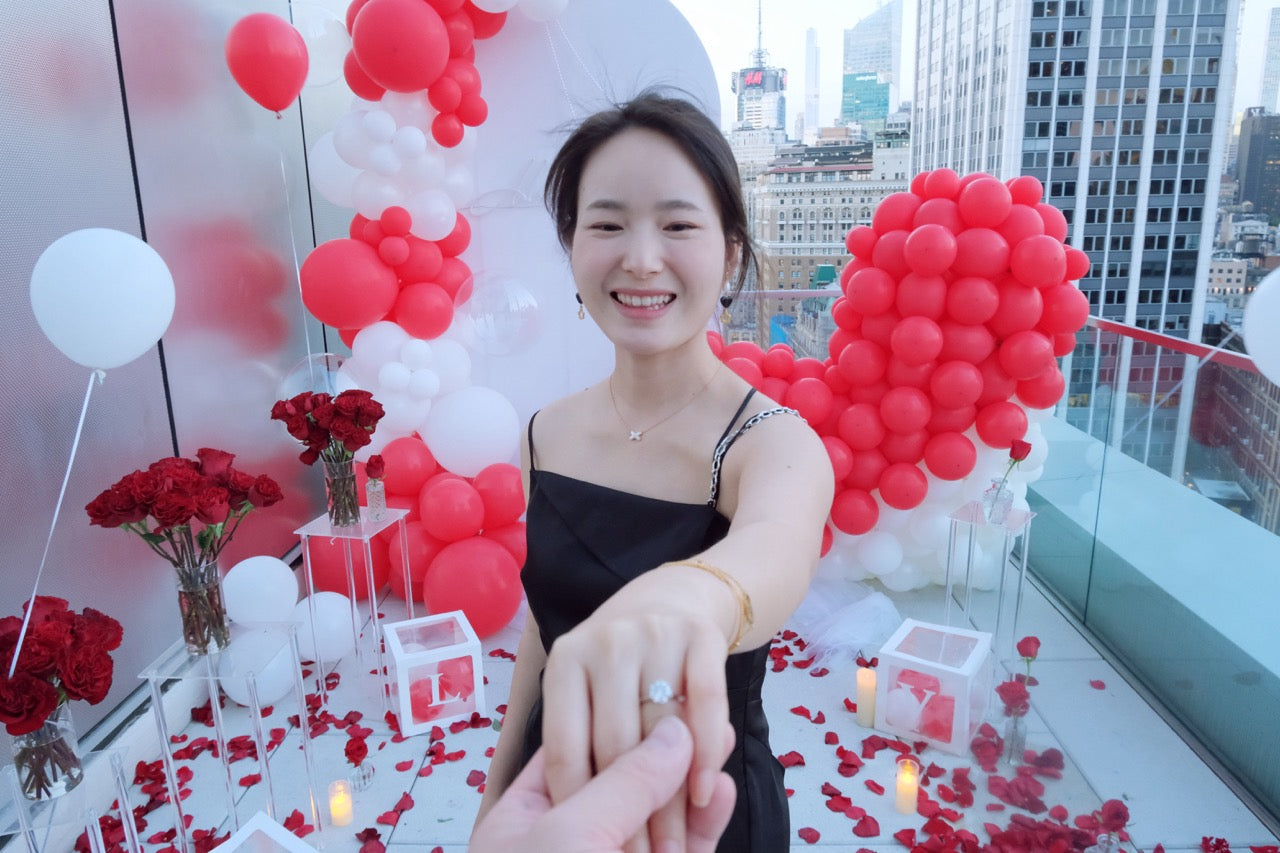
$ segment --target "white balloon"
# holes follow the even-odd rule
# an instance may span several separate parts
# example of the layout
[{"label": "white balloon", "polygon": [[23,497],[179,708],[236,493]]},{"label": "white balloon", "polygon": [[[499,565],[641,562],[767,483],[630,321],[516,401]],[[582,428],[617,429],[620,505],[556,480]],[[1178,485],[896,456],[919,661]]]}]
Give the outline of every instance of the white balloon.
[{"label": "white balloon", "polygon": [[857,553],[859,561],[868,572],[877,576],[883,576],[895,570],[901,564],[903,557],[903,549],[897,537],[891,533],[878,530],[874,530],[862,537],[858,546]]},{"label": "white balloon", "polygon": [[406,162],[401,172],[401,177],[412,192],[441,187],[446,179],[447,167],[442,157],[429,150],[421,155]]},{"label": "white balloon", "polygon": [[432,352],[430,344],[425,340],[417,338],[410,338],[402,347],[399,353],[399,360],[412,370],[429,367],[432,363]]},{"label": "white balloon", "polygon": [[433,367],[439,376],[441,385],[439,394],[449,394],[467,387],[471,381],[471,359],[465,348],[455,341],[440,337],[432,343]]},{"label": "white balloon", "polygon": [[496,13],[506,12],[516,6],[517,0],[479,0],[479,2],[474,2],[475,6],[485,12]]},{"label": "white balloon", "polygon": [[353,340],[352,347],[353,358],[364,364],[379,368],[388,361],[398,361],[401,349],[410,339],[409,334],[396,323],[389,321],[380,321],[371,324],[359,331]]},{"label": "white balloon", "polygon": [[519,447],[520,422],[514,407],[503,395],[493,389],[479,386],[471,386],[454,392],[436,400],[419,431],[437,461],[448,470],[465,477],[473,477],[490,464],[511,461]]},{"label": "white balloon", "polygon": [[905,530],[909,521],[913,516],[914,510],[902,510],[886,505],[881,499],[878,519],[875,526],[877,530],[896,532]]},{"label": "white balloon", "polygon": [[379,370],[378,377],[380,391],[395,394],[402,393],[407,389],[411,375],[410,371],[402,362],[386,362]]},{"label": "white balloon", "polygon": [[308,164],[309,171],[313,184],[324,198],[339,207],[350,208],[354,206],[353,195],[354,182],[360,171],[339,155],[335,147],[333,134],[330,132],[320,136],[312,147]]},{"label": "white balloon", "polygon": [[320,3],[303,0],[292,0],[289,7],[291,23],[303,38],[307,48],[308,70],[306,86],[323,86],[337,81],[343,74],[343,63],[351,42],[343,19]]},{"label": "white balloon", "polygon": [[429,368],[420,368],[412,372],[406,390],[410,397],[420,399],[435,397],[439,393],[440,383],[438,374]]},{"label": "white balloon", "polygon": [[[295,605],[292,616],[294,621],[299,623],[296,636],[301,656],[304,660],[330,662],[339,660],[355,648],[355,640],[353,632],[350,599],[337,592],[322,591],[302,600]],[[312,629],[311,604],[315,608],[314,639]]]},{"label": "white balloon", "polygon": [[295,684],[292,649],[287,636],[276,630],[251,629],[235,635],[226,649],[221,652],[218,662],[218,673],[220,685],[228,697],[242,705],[250,705],[250,695],[247,681],[251,675],[255,682],[258,701],[261,706],[269,705],[288,694]]},{"label": "white balloon", "polygon": [[557,17],[564,11],[568,4],[568,0],[519,0],[518,9],[532,20],[540,22],[548,21]]},{"label": "white balloon", "polygon": [[422,130],[414,126],[403,126],[398,129],[393,136],[390,144],[397,155],[406,161],[421,157],[426,153],[427,139]]},{"label": "white balloon", "polygon": [[1246,349],[1260,372],[1274,383],[1280,384],[1280,335],[1275,334],[1280,325],[1280,269],[1266,275],[1250,296],[1246,304],[1243,323],[1243,332]]},{"label": "white balloon", "polygon": [[378,172],[366,170],[356,178],[353,188],[353,198],[358,212],[370,219],[379,219],[386,208],[393,206],[403,206],[403,195],[394,181]]},{"label": "white balloon", "polygon": [[443,183],[443,188],[457,207],[464,207],[475,198],[475,180],[473,170],[459,165],[447,170]]},{"label": "white balloon", "polygon": [[362,124],[365,134],[373,141],[379,143],[390,143],[397,127],[396,119],[389,113],[381,109],[375,109],[366,113],[362,120]]},{"label": "white balloon", "polygon": [[339,117],[332,132],[334,147],[341,158],[353,167],[364,169],[370,166],[368,156],[370,141],[363,127],[364,110],[352,110]]},{"label": "white balloon", "polygon": [[888,590],[896,592],[905,592],[922,587],[927,583],[925,572],[915,561],[906,560],[894,571],[880,577],[880,581]]},{"label": "white balloon", "polygon": [[384,176],[391,177],[400,172],[403,164],[400,157],[389,142],[375,144],[371,149],[369,154],[371,166],[373,170]]},{"label": "white balloon", "polygon": [[169,326],[176,302],[173,278],[163,259],[148,244],[130,234],[106,228],[89,228],[68,233],[54,241],[41,253],[31,274],[30,297],[35,318],[47,338],[72,361],[90,368],[109,369],[129,363],[153,347]]},{"label": "white balloon", "polygon": [[222,580],[223,598],[228,617],[240,624],[286,621],[298,598],[298,583],[293,571],[287,563],[275,557],[260,555],[246,558],[231,568]]},{"label": "white balloon", "polygon": [[403,204],[413,218],[411,232],[417,236],[427,240],[440,240],[448,236],[456,225],[457,211],[454,202],[443,189],[426,189],[413,193]]},{"label": "white balloon", "polygon": [[389,91],[382,96],[380,103],[381,109],[393,116],[399,128],[414,127],[423,132],[429,128],[437,113],[429,104],[424,92],[401,93]]},{"label": "white balloon", "polygon": [[415,399],[406,393],[380,393],[375,396],[384,408],[384,414],[378,425],[378,432],[386,435],[405,436],[417,430],[430,411],[430,400]]}]

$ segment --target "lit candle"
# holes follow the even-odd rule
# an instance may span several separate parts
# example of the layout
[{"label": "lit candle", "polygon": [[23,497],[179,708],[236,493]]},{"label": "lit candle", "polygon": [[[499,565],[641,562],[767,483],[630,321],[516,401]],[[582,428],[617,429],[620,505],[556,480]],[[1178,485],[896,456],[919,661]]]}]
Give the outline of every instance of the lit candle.
[{"label": "lit candle", "polygon": [[328,785],[329,802],[329,808],[332,825],[340,827],[350,825],[353,820],[353,803],[348,780],[335,780]]},{"label": "lit candle", "polygon": [[903,814],[913,814],[917,811],[920,765],[915,760],[908,758],[901,758],[898,762],[895,803],[897,812]]},{"label": "lit candle", "polygon": [[874,727],[875,721],[876,699],[876,670],[869,667],[859,667],[856,673],[857,703],[856,719],[859,725],[868,728]]}]

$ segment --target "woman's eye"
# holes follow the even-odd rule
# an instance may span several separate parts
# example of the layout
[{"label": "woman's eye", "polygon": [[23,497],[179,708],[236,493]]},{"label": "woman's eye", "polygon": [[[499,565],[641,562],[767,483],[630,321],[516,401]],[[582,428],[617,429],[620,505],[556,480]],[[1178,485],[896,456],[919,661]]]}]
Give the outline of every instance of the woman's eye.
[{"label": "woman's eye", "polygon": [[685,222],[678,222],[676,223],[672,223],[666,226],[668,231],[683,231],[692,230],[697,227],[694,224]]},{"label": "woman's eye", "polygon": [[588,226],[588,230],[605,231],[609,232],[621,230],[621,227],[615,223],[609,222],[597,222]]}]

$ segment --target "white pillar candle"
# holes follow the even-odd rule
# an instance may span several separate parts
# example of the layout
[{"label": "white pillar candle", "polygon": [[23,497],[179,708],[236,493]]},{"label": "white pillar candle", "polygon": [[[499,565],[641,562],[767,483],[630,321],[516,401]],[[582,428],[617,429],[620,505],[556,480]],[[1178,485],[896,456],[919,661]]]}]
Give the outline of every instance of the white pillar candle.
[{"label": "white pillar candle", "polygon": [[333,825],[338,827],[350,825],[353,820],[353,803],[349,785],[346,780],[335,780],[328,785],[330,819]]},{"label": "white pillar candle", "polygon": [[898,761],[895,804],[897,812],[901,814],[914,814],[917,810],[920,766],[914,759],[904,758]]},{"label": "white pillar candle", "polygon": [[856,674],[856,720],[859,725],[868,728],[874,727],[876,706],[876,670],[869,667],[858,667]]}]

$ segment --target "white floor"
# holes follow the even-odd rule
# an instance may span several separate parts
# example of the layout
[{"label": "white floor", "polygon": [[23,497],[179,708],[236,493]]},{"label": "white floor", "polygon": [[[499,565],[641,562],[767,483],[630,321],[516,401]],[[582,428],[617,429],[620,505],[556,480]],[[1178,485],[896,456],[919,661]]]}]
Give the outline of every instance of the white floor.
[{"label": "white floor", "polygon": [[[1057,746],[1066,755],[1062,779],[1043,779],[1045,807],[1064,806],[1072,817],[1089,814],[1109,798],[1123,799],[1131,812],[1130,828],[1136,848],[1199,849],[1203,837],[1225,838],[1235,850],[1278,843],[1259,820],[1045,598],[1029,586],[1017,634],[1036,634],[1043,642],[1034,669],[1028,748],[1038,752]],[[349,737],[336,725],[312,742],[310,760],[317,783],[322,828],[305,836],[307,844],[329,851],[359,851],[356,834],[371,827],[392,850],[463,852],[480,796],[476,788],[497,732],[487,725],[455,732],[445,728],[439,745],[427,735],[398,740],[384,721],[369,661],[352,660],[340,666],[341,684],[329,695],[329,709],[336,718],[361,711],[359,725],[368,727],[369,762],[376,770],[371,786],[355,794],[355,820],[349,827],[329,827],[324,786],[351,771],[343,752]],[[843,702],[856,696],[851,660],[823,674],[791,666],[767,677],[765,692],[775,754],[798,752],[805,762],[786,771],[794,849],[903,850],[893,833],[925,826],[924,816],[898,814],[893,807],[894,752],[883,749],[850,778],[839,774],[839,746],[861,754],[864,738],[875,733],[860,727]],[[251,758],[231,764],[227,775],[209,752],[177,765],[195,770],[183,807],[194,830],[218,826],[218,835],[235,829],[226,817],[229,786],[240,824],[274,801],[276,819],[283,822],[295,808],[312,825],[306,787],[306,759],[292,728],[268,765],[272,788],[251,776],[262,771]],[[956,756],[929,747],[920,756],[946,771],[927,791],[939,799],[938,783],[951,784],[953,768],[971,767],[976,799],[953,824],[987,842],[986,823],[1006,827],[1015,811],[988,792],[988,776],[968,753]],[[484,664],[490,710],[505,699],[512,662],[489,652],[516,649],[516,632],[510,627],[484,643]],[[901,616],[943,622],[943,593],[936,588],[892,596]],[[827,806],[829,784],[876,820],[875,834],[854,835],[857,822]],[[140,833],[145,851],[160,851],[168,842],[147,840],[175,823],[171,806],[164,806],[146,815],[148,826]],[[184,715],[170,725],[187,744],[214,731]],[[264,730],[285,726],[294,705],[286,698],[265,721]],[[160,758],[153,745],[133,747],[125,767]],[[226,715],[230,735],[249,731],[243,712],[230,708]],[[818,840],[807,844],[798,834],[802,827],[818,831]],[[133,805],[147,801],[136,785],[130,790]],[[995,774],[1007,779],[1015,773],[1002,763]],[[386,617],[399,618],[394,604],[388,603]],[[798,705],[810,712],[807,718],[791,711]],[[886,794],[876,794],[868,783],[884,786]],[[70,850],[50,843],[43,850]]]}]

